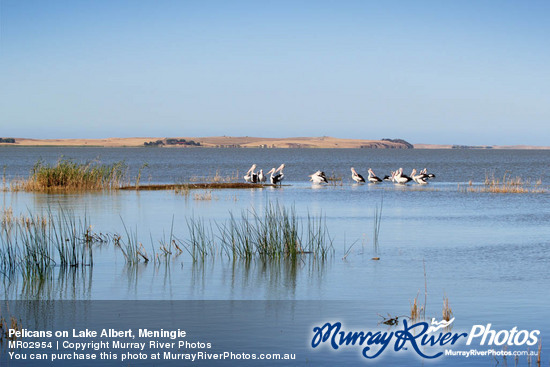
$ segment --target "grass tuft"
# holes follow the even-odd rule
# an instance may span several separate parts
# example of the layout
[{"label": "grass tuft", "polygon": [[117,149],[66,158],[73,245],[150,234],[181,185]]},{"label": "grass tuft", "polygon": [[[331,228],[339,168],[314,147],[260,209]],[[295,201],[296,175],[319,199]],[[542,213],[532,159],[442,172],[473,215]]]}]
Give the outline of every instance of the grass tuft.
[{"label": "grass tuft", "polygon": [[448,321],[450,321],[453,315],[453,314],[452,310],[449,304],[449,300],[447,296],[444,296],[443,299],[443,307],[442,314],[443,320]]},{"label": "grass tuft", "polygon": [[487,172],[482,186],[474,186],[470,180],[467,187],[463,189],[461,189],[459,184],[459,191],[470,192],[495,193],[544,193],[548,192],[547,188],[543,187],[542,182],[540,179],[533,183],[518,176],[512,177],[507,171],[502,178],[496,178],[493,172],[490,176]]},{"label": "grass tuft", "polygon": [[61,159],[54,165],[50,165],[40,161],[35,164],[28,179],[12,182],[12,190],[37,191],[53,191],[76,190],[99,190],[120,188],[127,169],[125,162],[120,162],[112,164],[98,164],[93,162],[83,163],[77,163],[70,160]]}]

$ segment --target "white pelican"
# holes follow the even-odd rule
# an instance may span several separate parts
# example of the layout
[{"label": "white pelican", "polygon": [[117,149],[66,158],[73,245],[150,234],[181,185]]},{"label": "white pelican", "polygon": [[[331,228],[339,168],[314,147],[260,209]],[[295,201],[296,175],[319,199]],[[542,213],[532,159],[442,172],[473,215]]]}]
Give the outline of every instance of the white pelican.
[{"label": "white pelican", "polygon": [[309,176],[311,181],[315,184],[328,183],[325,173],[321,171],[317,171],[317,172]]},{"label": "white pelican", "polygon": [[265,182],[267,177],[263,174],[263,169],[260,169],[258,176],[258,182],[263,183]]},{"label": "white pelican", "polygon": [[284,179],[284,175],[283,170],[285,166],[285,164],[281,164],[278,169],[273,168],[267,173],[270,174],[270,178],[271,184],[275,185],[278,183],[282,183],[280,182]]},{"label": "white pelican", "polygon": [[258,178],[258,175],[253,171],[255,170],[257,165],[255,164],[253,164],[244,177],[245,181],[247,182],[256,183]]},{"label": "white pelican", "polygon": [[411,178],[418,184],[424,185],[429,183],[426,181],[427,177],[427,175],[426,175],[421,172],[421,173],[417,175],[416,173],[417,173],[416,169],[413,169],[412,173],[411,171]]},{"label": "white pelican", "polygon": [[403,175],[403,168],[400,168],[397,172],[394,177],[394,181],[399,184],[406,184],[412,180],[412,178],[406,175]]},{"label": "white pelican", "polygon": [[368,174],[369,173],[367,180],[368,179],[369,182],[374,183],[378,183],[382,182],[382,180],[374,174],[374,173],[370,167],[368,170]]},{"label": "white pelican", "polygon": [[364,183],[365,181],[365,179],[359,174],[358,174],[354,168],[355,167],[351,167],[352,177],[353,180],[358,183]]},{"label": "white pelican", "polygon": [[430,179],[435,178],[435,174],[431,173],[427,173],[427,168],[425,168],[419,173],[426,175],[427,177],[425,178]]}]

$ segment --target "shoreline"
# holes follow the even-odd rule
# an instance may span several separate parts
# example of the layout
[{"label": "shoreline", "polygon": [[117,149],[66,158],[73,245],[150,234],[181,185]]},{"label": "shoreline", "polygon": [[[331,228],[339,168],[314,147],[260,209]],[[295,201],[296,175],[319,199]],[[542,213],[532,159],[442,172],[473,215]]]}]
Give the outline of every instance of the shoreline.
[{"label": "shoreline", "polygon": [[[219,136],[217,137],[185,137],[169,138],[147,137],[114,138],[94,139],[39,139],[15,138],[15,143],[0,143],[0,147],[63,147],[100,148],[104,147],[131,148],[169,148],[173,149],[182,148],[263,148],[267,149],[278,148],[314,148],[328,149],[332,148],[341,149],[440,149],[467,150],[507,150],[550,150],[550,146],[512,145],[481,145],[477,146],[442,144],[426,144],[422,143],[412,144],[402,140],[394,140],[344,139],[325,136],[321,137],[262,138],[258,137],[239,137]],[[166,144],[166,140],[180,139],[182,142]],[[162,142],[159,146],[146,146],[145,143]]]}]

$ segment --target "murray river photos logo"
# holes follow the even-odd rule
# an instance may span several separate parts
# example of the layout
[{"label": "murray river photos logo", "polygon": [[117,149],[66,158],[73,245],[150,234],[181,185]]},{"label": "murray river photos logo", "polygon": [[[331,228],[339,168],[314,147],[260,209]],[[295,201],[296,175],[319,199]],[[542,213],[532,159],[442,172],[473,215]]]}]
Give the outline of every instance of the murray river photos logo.
[{"label": "murray river photos logo", "polygon": [[430,323],[426,322],[410,323],[403,319],[402,329],[393,331],[346,331],[341,322],[328,322],[321,326],[314,326],[313,331],[313,337],[311,341],[312,348],[316,348],[324,344],[336,350],[346,347],[355,347],[361,349],[361,354],[364,358],[373,359],[378,357],[388,350],[396,352],[404,350],[414,350],[421,358],[431,359],[438,358],[444,354],[443,350],[458,344],[486,346],[532,346],[537,344],[540,331],[536,330],[529,331],[525,330],[518,330],[517,326],[509,330],[493,330],[491,324],[481,325],[474,325],[469,332],[452,332],[448,330],[455,319],[448,321],[443,320],[439,322],[434,319]]}]

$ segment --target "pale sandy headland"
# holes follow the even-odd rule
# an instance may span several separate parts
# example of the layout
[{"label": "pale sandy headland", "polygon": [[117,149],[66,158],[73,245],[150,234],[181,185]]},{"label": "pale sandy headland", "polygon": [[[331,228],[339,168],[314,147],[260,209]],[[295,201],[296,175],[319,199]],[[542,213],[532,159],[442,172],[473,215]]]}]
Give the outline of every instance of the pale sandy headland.
[{"label": "pale sandy headland", "polygon": [[[550,149],[548,146],[536,146],[520,145],[500,146],[496,145],[478,146],[430,144],[411,144],[403,140],[395,139],[372,140],[368,139],[344,139],[325,136],[321,137],[302,137],[280,138],[245,137],[216,136],[218,137],[143,137],[88,139],[41,139],[15,138],[15,143],[0,143],[0,146],[46,146],[113,147],[144,147],[146,143],[163,142],[155,146],[164,148],[193,147],[219,147],[264,148],[359,148],[392,149],[405,149],[414,147],[416,149],[530,149],[541,150]],[[168,144],[167,140],[178,140],[179,142]]]},{"label": "pale sandy headland", "polygon": [[[272,148],[388,148],[401,149],[410,148],[413,146],[405,142],[384,140],[350,139],[342,139],[330,137],[306,137],[282,138],[239,137],[220,136],[218,137],[174,137],[168,139],[175,140],[184,140],[188,142],[200,143],[200,147],[236,147],[249,148],[253,147]],[[15,138],[15,143],[1,145],[20,146],[90,146],[113,147],[144,147],[146,143],[161,141],[160,147],[194,147],[197,145],[189,145],[182,143],[167,144],[167,138],[157,137],[133,137],[131,138],[82,139],[37,139]]]}]

